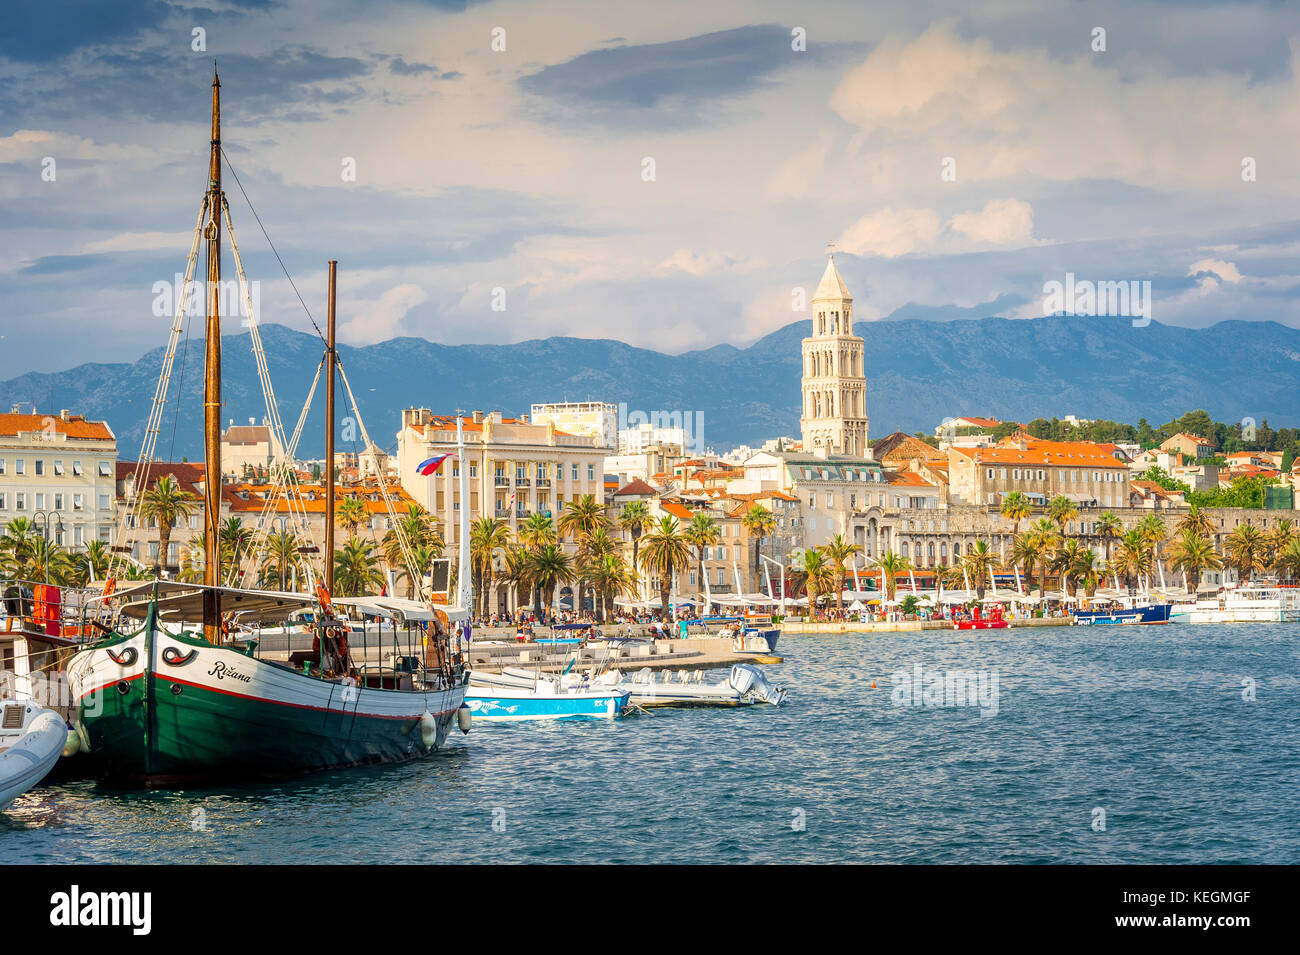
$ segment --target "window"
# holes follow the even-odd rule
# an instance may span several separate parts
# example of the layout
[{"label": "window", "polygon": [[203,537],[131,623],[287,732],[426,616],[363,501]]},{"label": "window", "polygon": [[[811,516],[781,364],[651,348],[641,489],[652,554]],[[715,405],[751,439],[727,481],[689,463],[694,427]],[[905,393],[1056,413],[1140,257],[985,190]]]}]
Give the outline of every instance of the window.
[{"label": "window", "polygon": [[74,546],[79,547],[84,544],[84,530],[83,525],[76,525],[74,529],[74,538],[73,542]]},{"label": "window", "polygon": [[18,491],[15,495],[15,509],[21,511],[26,509],[26,503],[25,494]]},{"label": "window", "polygon": [[588,481],[594,481],[594,464],[588,464],[587,469],[587,475]]},{"label": "window", "polygon": [[1046,480],[1046,472],[1041,469],[1037,471],[1037,478],[1040,482]]},{"label": "window", "polygon": [[98,497],[98,509],[102,511],[110,509],[110,496],[107,494],[100,494]]},{"label": "window", "polygon": [[45,507],[45,494],[39,492],[35,494],[35,508],[42,511]]},{"label": "window", "polygon": [[573,463],[571,467],[571,478],[574,482],[579,480],[579,467],[577,463]]},{"label": "window", "polygon": [[7,508],[7,504],[6,495],[4,492],[0,492],[0,510],[3,510]]},{"label": "window", "polygon": [[100,461],[98,464],[98,475],[101,477],[112,477],[112,467],[110,462],[106,461]]},{"label": "window", "polygon": [[987,469],[987,480],[994,480],[995,470],[991,467]]},{"label": "window", "polygon": [[6,472],[6,463],[5,459],[0,458],[0,475],[5,474]]},{"label": "window", "polygon": [[827,509],[833,509],[834,505],[833,493],[828,492],[826,495],[826,505]]},{"label": "window", "polygon": [[64,495],[61,493],[54,493],[54,510],[62,510],[64,507]]},{"label": "window", "polygon": [[55,460],[53,463],[53,475],[60,476],[64,475],[64,466],[62,460]]},{"label": "window", "polygon": [[73,461],[72,466],[74,476],[82,476],[83,473],[82,462],[78,461]]},{"label": "window", "polygon": [[73,511],[84,510],[84,496],[81,494],[73,494]]},{"label": "window", "polygon": [[36,476],[42,476],[44,473],[44,459],[36,459],[34,463],[35,467],[35,471],[34,472]]},{"label": "window", "polygon": [[477,478],[477,464],[471,463],[469,466],[469,478]]},{"label": "window", "polygon": [[15,474],[20,475],[25,474],[25,459],[21,458],[17,458],[15,461]]},{"label": "window", "polygon": [[816,508],[816,499],[815,494],[810,494],[809,499],[809,506],[810,510]]}]

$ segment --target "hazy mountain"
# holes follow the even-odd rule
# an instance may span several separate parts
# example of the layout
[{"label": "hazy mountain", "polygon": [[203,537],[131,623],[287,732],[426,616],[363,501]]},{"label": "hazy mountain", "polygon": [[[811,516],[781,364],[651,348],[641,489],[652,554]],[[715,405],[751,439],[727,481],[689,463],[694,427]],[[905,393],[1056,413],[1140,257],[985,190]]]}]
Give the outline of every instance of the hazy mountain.
[{"label": "hazy mountain", "polygon": [[[941,323],[919,320],[857,322],[856,331],[864,337],[871,435],[933,428],[943,417],[975,414],[1020,420],[1073,414],[1156,424],[1198,407],[1229,423],[1247,416],[1279,426],[1300,422],[1300,331],[1272,322],[1228,322],[1197,330],[1152,324],[1136,329],[1127,318],[1056,317],[1021,321],[992,318]],[[798,321],[742,349],[728,345],[672,356],[610,340],[554,338],[504,345],[444,345],[406,337],[360,348],[341,346],[340,353],[371,435],[382,446],[393,446],[401,408],[417,404],[443,412],[478,409],[527,414],[531,402],[596,399],[626,404],[629,410],[703,412],[704,442],[718,449],[800,431],[800,342],[809,325]],[[124,458],[135,454],[141,441],[163,354],[159,348],[133,363],[85,365],[57,374],[28,374],[0,384],[0,409],[18,401],[35,402],[42,411],[68,408],[111,422]],[[287,429],[292,430],[321,357],[321,342],[315,336],[268,324],[263,330],[271,374]],[[180,408],[169,402],[158,446],[159,457],[201,457],[202,342],[192,341],[176,360],[171,393],[182,392]],[[265,409],[246,332],[224,338],[226,419],[262,418]],[[323,392],[318,391],[300,452],[319,456]]]}]

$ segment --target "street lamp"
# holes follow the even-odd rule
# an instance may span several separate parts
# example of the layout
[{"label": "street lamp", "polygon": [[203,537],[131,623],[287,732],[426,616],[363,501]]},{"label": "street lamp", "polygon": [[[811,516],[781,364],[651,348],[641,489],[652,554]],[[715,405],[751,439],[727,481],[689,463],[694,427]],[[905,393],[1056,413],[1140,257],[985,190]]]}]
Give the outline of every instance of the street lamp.
[{"label": "street lamp", "polygon": [[53,511],[38,510],[33,513],[33,526],[39,526],[43,518],[42,537],[47,546],[44,560],[45,568],[45,583],[49,585],[49,545],[51,541],[50,533],[51,517],[56,522],[57,530],[57,538],[61,539],[64,533],[64,527],[60,513]]}]

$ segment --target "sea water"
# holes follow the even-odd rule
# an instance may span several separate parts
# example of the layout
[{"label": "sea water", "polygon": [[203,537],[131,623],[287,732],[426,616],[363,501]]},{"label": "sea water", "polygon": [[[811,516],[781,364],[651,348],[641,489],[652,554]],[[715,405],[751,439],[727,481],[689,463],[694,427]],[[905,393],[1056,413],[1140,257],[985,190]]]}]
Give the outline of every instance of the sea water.
[{"label": "sea water", "polygon": [[1042,628],[990,631],[783,636],[778,651],[786,661],[765,671],[791,690],[786,705],[729,709],[657,710],[616,721],[480,725],[425,761],[312,775],[280,783],[170,792],[121,792],[86,780],[34,789],[0,815],[0,862],[370,863],[501,862],[1295,863],[1300,860],[1300,688],[1295,625],[1174,625],[1147,627]]}]

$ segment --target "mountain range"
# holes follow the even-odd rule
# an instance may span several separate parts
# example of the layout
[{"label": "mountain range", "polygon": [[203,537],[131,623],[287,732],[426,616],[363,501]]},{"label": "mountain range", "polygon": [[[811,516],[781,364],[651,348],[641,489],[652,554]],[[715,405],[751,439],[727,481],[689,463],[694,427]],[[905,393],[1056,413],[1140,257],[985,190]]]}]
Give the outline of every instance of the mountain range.
[{"label": "mountain range", "polygon": [[[940,323],[915,319],[855,323],[864,340],[870,434],[875,438],[895,430],[931,430],[946,416],[980,415],[1020,421],[1071,414],[1136,423],[1141,416],[1156,425],[1199,407],[1228,423],[1247,417],[1278,427],[1300,423],[1300,330],[1269,321],[1226,321],[1201,330],[1152,323],[1136,328],[1128,318],[1058,316],[1029,320],[986,318]],[[674,356],[613,341],[557,337],[500,345],[445,345],[418,338],[398,338],[363,347],[340,346],[339,352],[372,439],[391,449],[403,407],[426,406],[444,414],[459,409],[527,413],[532,402],[596,400],[625,404],[630,411],[702,412],[703,442],[718,450],[799,432],[801,340],[810,331],[807,320],[788,325],[743,348],[726,344]],[[140,447],[163,354],[161,347],[130,363],[88,364],[57,373],[30,373],[0,383],[0,409],[22,401],[56,413],[63,407],[109,423],[118,436],[120,456],[130,459]],[[161,458],[201,458],[202,342],[190,340],[176,358],[171,400],[165,413],[156,455]],[[287,430],[293,430],[322,354],[322,342],[314,335],[271,324],[262,328],[270,372]],[[265,414],[248,332],[223,337],[225,417],[241,423]],[[302,458],[322,455],[323,392],[318,390],[299,451]],[[341,394],[339,418],[350,413]]]}]

